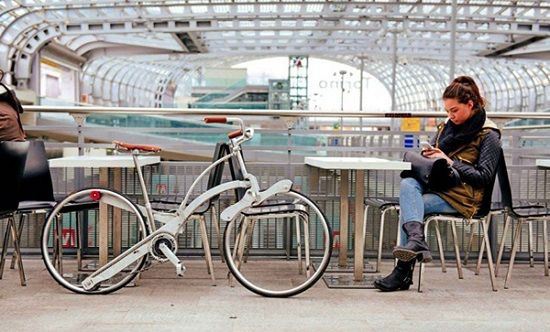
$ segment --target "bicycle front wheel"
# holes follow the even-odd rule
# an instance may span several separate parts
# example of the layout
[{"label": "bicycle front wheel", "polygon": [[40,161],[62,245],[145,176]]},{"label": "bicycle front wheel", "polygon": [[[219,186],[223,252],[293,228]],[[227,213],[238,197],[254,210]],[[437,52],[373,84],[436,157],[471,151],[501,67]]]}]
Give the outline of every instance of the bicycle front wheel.
[{"label": "bicycle front wheel", "polygon": [[262,205],[246,209],[241,215],[228,223],[225,230],[223,251],[229,269],[239,283],[254,293],[268,297],[287,297],[296,295],[307,290],[321,278],[329,263],[332,251],[331,229],[324,215],[317,205],[305,195],[294,191],[271,196]]},{"label": "bicycle front wheel", "polygon": [[47,269],[51,275],[61,286],[76,293],[89,294],[106,294],[117,290],[129,283],[141,270],[147,258],[147,255],[131,263],[123,270],[104,281],[92,290],[85,290],[82,283],[88,276],[111,260],[124,253],[124,251],[144,238],[150,232],[138,207],[122,194],[103,188],[88,188],[73,193],[57,204],[47,218],[42,230],[41,243],[42,256]]}]

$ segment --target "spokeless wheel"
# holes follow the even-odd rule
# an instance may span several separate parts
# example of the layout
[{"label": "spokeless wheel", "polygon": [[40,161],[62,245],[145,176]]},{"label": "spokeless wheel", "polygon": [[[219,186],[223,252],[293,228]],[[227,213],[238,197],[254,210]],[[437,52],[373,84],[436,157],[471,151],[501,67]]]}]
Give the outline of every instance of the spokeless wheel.
[{"label": "spokeless wheel", "polygon": [[[241,215],[228,223],[224,235],[223,252],[230,271],[239,283],[254,293],[269,297],[289,297],[303,292],[311,287],[321,278],[329,263],[332,251],[331,229],[324,215],[317,205],[303,194],[294,191],[270,196],[262,205],[244,210]],[[267,248],[278,248],[275,252]]]},{"label": "spokeless wheel", "polygon": [[41,242],[42,257],[49,273],[61,286],[76,293],[91,294],[106,294],[117,290],[129,283],[139,272],[147,259],[147,255],[140,258],[118,273],[89,290],[85,290],[82,283],[89,275],[110,261],[141,240],[150,233],[142,215],[135,204],[123,195],[112,190],[101,188],[88,188],[73,193],[57,204],[47,218],[42,231]]}]

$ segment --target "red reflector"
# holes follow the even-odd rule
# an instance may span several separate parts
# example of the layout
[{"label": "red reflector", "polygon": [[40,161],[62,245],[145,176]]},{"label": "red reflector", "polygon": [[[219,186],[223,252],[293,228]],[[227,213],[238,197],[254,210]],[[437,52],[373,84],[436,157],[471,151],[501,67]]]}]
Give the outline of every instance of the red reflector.
[{"label": "red reflector", "polygon": [[101,193],[98,191],[93,191],[90,193],[90,197],[93,201],[97,201],[101,199]]}]

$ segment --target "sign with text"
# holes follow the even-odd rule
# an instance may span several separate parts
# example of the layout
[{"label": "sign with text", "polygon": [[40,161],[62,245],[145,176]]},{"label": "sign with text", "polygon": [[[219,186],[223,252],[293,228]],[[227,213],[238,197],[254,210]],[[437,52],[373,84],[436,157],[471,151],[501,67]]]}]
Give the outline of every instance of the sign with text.
[{"label": "sign with text", "polygon": [[412,131],[420,131],[421,129],[421,123],[420,118],[403,118],[401,121],[401,131],[411,132]]}]

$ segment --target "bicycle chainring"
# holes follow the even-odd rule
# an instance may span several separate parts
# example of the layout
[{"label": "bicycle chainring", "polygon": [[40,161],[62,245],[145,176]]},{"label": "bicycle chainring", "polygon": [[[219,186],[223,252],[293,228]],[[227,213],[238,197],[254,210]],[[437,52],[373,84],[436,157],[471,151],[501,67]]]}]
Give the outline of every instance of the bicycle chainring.
[{"label": "bicycle chainring", "polygon": [[153,258],[158,261],[163,262],[169,261],[165,255],[160,249],[160,244],[165,244],[168,248],[171,251],[175,254],[177,250],[177,242],[173,235],[169,233],[159,233],[153,238],[151,242],[150,253]]}]

